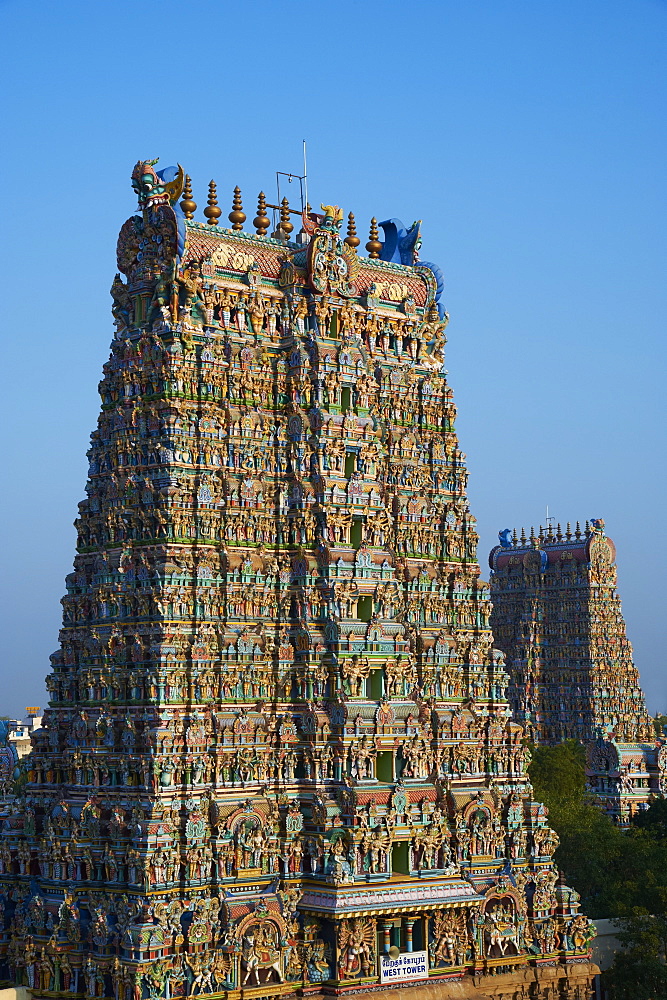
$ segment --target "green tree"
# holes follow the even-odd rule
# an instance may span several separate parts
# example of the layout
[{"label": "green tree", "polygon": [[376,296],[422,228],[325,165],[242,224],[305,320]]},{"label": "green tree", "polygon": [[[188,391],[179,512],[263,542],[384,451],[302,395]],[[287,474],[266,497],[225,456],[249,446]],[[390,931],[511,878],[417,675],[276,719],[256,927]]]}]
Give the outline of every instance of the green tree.
[{"label": "green tree", "polygon": [[546,804],[552,812],[562,812],[579,805],[583,802],[585,791],[585,751],[583,746],[575,740],[567,740],[555,746],[547,746],[531,747],[531,762],[529,768],[529,775],[537,797]]},{"label": "green tree", "polygon": [[603,980],[612,1000],[667,1000],[667,800],[656,799],[647,810],[636,815],[629,830],[624,831],[597,808],[586,801],[584,749],[573,740],[556,746],[533,748],[529,774],[537,797],[547,805],[551,824],[561,839],[554,858],[569,882],[582,896],[582,910],[594,919],[603,917],[620,919],[622,928],[619,937],[622,948]]},{"label": "green tree", "polygon": [[[561,840],[554,858],[569,883],[581,894],[583,910],[594,919],[619,915],[619,893],[624,899],[628,894],[628,887],[620,884],[618,879],[609,877],[611,872],[628,871],[630,880],[634,877],[636,867],[628,856],[628,844],[623,832],[601,811],[587,802],[585,796],[585,751],[582,745],[572,739],[555,746],[531,748],[532,757],[529,773],[537,799],[543,801],[549,809],[549,820]],[[633,893],[627,902],[634,902]]]},{"label": "green tree", "polygon": [[635,911],[623,921],[623,929],[618,936],[623,949],[616,954],[614,964],[603,974],[602,982],[614,1000],[667,1000],[667,968],[665,961],[667,942],[667,917],[663,915],[653,916]]},{"label": "green tree", "polygon": [[654,839],[660,841],[667,840],[667,799],[661,798],[653,801],[650,805],[649,809],[638,813],[633,817],[632,824],[633,829],[638,830],[643,830]]}]

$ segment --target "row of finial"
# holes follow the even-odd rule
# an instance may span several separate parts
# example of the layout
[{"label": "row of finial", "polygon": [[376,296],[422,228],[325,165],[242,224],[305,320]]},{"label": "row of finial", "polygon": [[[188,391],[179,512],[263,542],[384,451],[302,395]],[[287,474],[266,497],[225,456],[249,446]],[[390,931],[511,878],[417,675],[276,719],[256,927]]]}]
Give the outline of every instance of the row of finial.
[{"label": "row of finial", "polygon": [[[258,198],[257,214],[253,221],[257,235],[266,236],[271,223],[266,213],[268,208],[277,208],[280,214],[280,220],[276,230],[271,236],[288,240],[294,228],[290,218],[292,214],[302,214],[290,208],[288,200],[285,196],[279,206],[267,205],[265,193],[260,191]],[[218,204],[216,183],[212,180],[209,184],[207,205],[203,213],[209,225],[217,225],[222,212]],[[228,216],[234,231],[241,231],[247,218],[243,208],[240,188],[236,186],[233,194],[232,209]],[[183,196],[180,204],[186,219],[191,220],[198,206],[192,196],[191,176],[186,175]],[[369,240],[365,245],[371,259],[378,259],[383,245],[379,240],[377,219],[373,217],[370,224]],[[361,242],[357,234],[355,216],[351,211],[348,216],[347,233],[344,242],[356,252]],[[306,205],[307,214],[311,211],[310,205]]]},{"label": "row of finial", "polygon": [[512,543],[513,547],[524,546],[530,542],[538,541],[545,544],[556,544],[586,538],[590,532],[590,523],[586,520],[583,535],[579,521],[576,521],[576,530],[572,531],[570,522],[567,523],[564,533],[559,522],[556,527],[552,525],[540,526],[537,535],[532,525],[528,536],[522,527],[519,536],[515,528],[512,534]]}]

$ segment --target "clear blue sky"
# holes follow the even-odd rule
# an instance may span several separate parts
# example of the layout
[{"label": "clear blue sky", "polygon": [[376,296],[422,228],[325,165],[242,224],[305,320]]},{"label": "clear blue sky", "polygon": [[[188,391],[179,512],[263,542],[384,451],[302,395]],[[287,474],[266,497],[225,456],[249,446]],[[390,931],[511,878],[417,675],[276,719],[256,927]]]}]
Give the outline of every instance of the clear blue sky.
[{"label": "clear blue sky", "polygon": [[209,179],[215,178],[225,212],[235,183],[242,188],[249,219],[260,187],[272,193],[276,170],[301,172],[301,139],[308,139],[310,201],[333,202],[355,212],[364,241],[369,217],[423,218],[423,257],[441,264],[446,276],[445,302],[450,314],[448,367],[460,414],[458,429],[470,470],[470,499],[481,529],[481,565],[501,528],[540,523],[545,506],[562,522],[602,515],[618,547],[620,593],[650,709],[667,711],[664,638],[665,546],[665,201],[667,3],[656,0],[396,0],[247,2],[0,2],[3,206],[2,279],[3,541],[0,713],[21,713],[27,704],[43,704],[48,655],[56,648],[64,581],[74,555],[73,520],[85,487],[87,438],[99,414],[97,387],[112,331],[109,296],[118,228],[135,207],[128,176],[136,159],[160,156],[162,166],[179,161],[191,175],[201,213]]}]

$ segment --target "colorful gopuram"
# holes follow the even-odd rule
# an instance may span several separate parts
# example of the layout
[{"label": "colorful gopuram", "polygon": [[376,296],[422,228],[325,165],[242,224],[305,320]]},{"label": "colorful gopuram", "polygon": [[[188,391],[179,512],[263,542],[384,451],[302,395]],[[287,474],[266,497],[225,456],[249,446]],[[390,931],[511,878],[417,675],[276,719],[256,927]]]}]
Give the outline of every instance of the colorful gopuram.
[{"label": "colorful gopuram", "polygon": [[78,548],[67,584],[61,640],[48,681],[50,700],[25,769],[5,802],[0,842],[0,899],[4,915],[2,958],[6,979],[29,986],[35,997],[75,996],[138,1000],[212,994],[226,999],[353,995],[401,984],[404,997],[490,996],[588,998],[595,967],[589,963],[590,924],[552,863],[556,841],[543,806],[532,798],[521,728],[510,719],[503,656],[491,647],[489,587],[479,579],[476,524],[466,501],[467,472],[454,428],[456,410],[444,367],[446,313],[440,304],[443,277],[437,266],[419,261],[420,226],[373,222],[363,258],[351,213],[344,238],[340,208],[271,206],[261,194],[250,234],[238,187],[225,229],[212,182],[203,222],[197,222],[190,181],[178,167],[159,171],[151,160],[136,164],[132,177],[140,208],[121,228],[112,294],[116,332],[100,386],[101,412],[89,452],[89,478],[77,521]]},{"label": "colorful gopuram", "polygon": [[491,622],[495,642],[505,655],[510,676],[509,699],[514,718],[536,743],[552,744],[573,738],[587,745],[587,774],[590,793],[603,809],[625,824],[635,810],[645,808],[651,799],[667,790],[667,741],[655,738],[626,631],[617,589],[616,550],[602,519],[593,519],[582,532],[578,522],[574,531],[551,525],[529,533],[499,532],[500,543],[490,553],[492,613]]}]

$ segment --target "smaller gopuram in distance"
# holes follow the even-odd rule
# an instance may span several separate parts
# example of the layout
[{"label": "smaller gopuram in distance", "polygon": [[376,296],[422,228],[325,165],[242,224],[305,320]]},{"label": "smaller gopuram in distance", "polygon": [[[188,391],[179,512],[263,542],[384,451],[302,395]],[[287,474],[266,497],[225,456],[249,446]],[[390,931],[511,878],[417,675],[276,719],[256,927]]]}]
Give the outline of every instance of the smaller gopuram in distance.
[{"label": "smaller gopuram in distance", "polygon": [[518,535],[509,529],[499,532],[499,544],[490,553],[492,613],[491,624],[496,645],[506,656],[510,680],[508,696],[514,718],[536,744],[553,744],[574,738],[587,746],[587,783],[598,804],[619,822],[627,823],[635,811],[645,809],[652,798],[663,793],[667,785],[667,741],[655,738],[626,631],[617,586],[616,549],[601,519],[592,519],[583,530],[550,526]]}]

